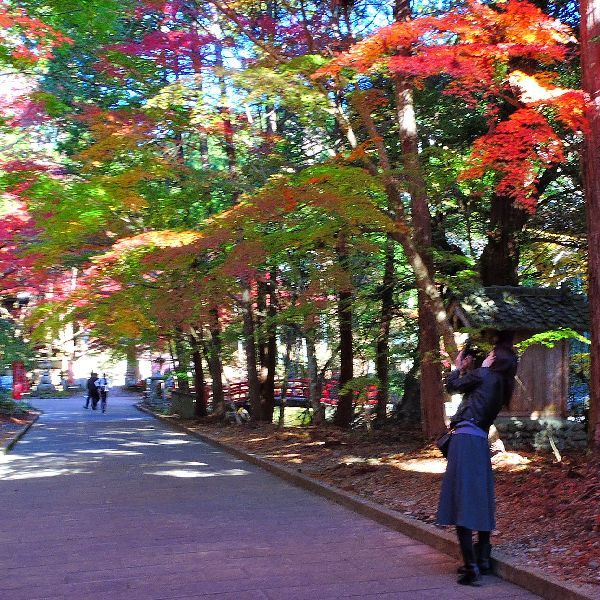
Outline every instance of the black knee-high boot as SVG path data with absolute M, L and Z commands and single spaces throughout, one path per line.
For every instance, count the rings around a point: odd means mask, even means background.
M 491 532 L 487 531 L 478 531 L 478 542 L 474 544 L 475 557 L 481 575 L 493 573 L 491 562 L 491 551 L 492 547 L 490 541 L 490 536 Z M 463 565 L 457 569 L 458 574 L 463 574 L 467 571 Z
M 457 526 L 456 531 L 464 563 L 464 571 L 458 577 L 457 582 L 462 585 L 466 585 L 479 586 L 481 578 L 475 555 L 472 536 L 472 530 L 461 526 Z
M 487 574 L 492 572 L 491 561 L 491 551 L 492 547 L 490 543 L 490 532 L 478 531 L 478 541 L 474 546 L 478 566 L 481 574 Z

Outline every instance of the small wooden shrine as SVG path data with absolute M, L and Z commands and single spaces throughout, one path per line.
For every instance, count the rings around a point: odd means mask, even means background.
M 513 331 L 515 344 L 543 331 L 567 328 L 583 333 L 589 330 L 589 315 L 586 297 L 569 291 L 565 288 L 558 289 L 533 287 L 490 286 L 460 297 L 455 295 L 448 304 L 448 312 L 455 331 L 468 332 L 474 340 L 490 340 L 497 331 Z M 529 347 L 520 358 L 515 389 L 509 412 L 510 416 L 536 419 L 543 417 L 566 418 L 569 384 L 570 349 L 569 340 L 562 340 L 551 348 L 538 344 Z

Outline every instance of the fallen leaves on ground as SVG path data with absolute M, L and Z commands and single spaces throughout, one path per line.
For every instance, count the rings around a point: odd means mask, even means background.
M 25 411 L 12 414 L 0 412 L 0 449 L 24 427 L 33 421 L 36 417 L 38 413 L 30 411 Z
M 493 457 L 496 480 L 498 523 L 492 538 L 494 546 L 503 553 L 519 560 L 522 564 L 541 569 L 561 579 L 582 585 L 589 585 L 600 592 L 600 462 L 596 453 L 576 452 L 567 453 L 559 464 L 552 454 L 504 452 Z M 251 425 L 242 426 L 181 421 L 185 425 L 199 432 L 297 470 L 309 476 L 428 523 L 434 523 L 440 485 L 446 463 L 435 446 L 426 443 L 419 431 L 413 429 L 345 432 L 331 427 L 312 427 L 277 429 L 274 425 Z

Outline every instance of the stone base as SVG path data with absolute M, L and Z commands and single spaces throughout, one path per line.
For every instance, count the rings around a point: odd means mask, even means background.
M 51 383 L 39 383 L 36 388 L 37 393 L 42 394 L 46 394 L 55 393 L 57 390 L 55 386 Z
M 144 399 L 143 404 L 150 409 L 164 414 L 171 412 L 171 407 L 169 402 L 160 399 L 156 400 Z
M 544 417 L 537 419 L 514 417 L 502 417 L 497 419 L 495 423 L 498 433 L 506 448 L 510 450 L 533 450 L 552 451 L 550 440 L 550 436 L 559 451 L 587 447 L 587 435 L 584 423 L 553 417 Z
M 171 396 L 171 412 L 179 414 L 180 417 L 187 419 L 195 418 L 195 396 L 194 394 L 182 392 L 174 390 Z

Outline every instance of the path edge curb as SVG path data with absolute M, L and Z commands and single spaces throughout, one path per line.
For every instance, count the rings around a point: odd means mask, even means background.
M 37 421 L 41 415 L 43 413 L 36 410 L 35 418 L 30 422 L 26 425 L 11 438 L 9 440 L 7 444 L 2 447 L 1 452 L 4 454 L 8 454 L 14 447 L 17 443 Z
M 301 473 L 300 469 L 296 470 L 288 468 L 223 442 L 206 434 L 191 429 L 138 403 L 135 408 L 150 415 L 171 427 L 188 434 L 245 461 L 255 465 L 293 484 L 333 501 L 375 521 L 451 556 L 457 558 L 461 557 L 458 544 L 450 533 L 387 508 L 358 496 L 326 484 Z M 515 584 L 548 600 L 598 600 L 585 590 L 548 575 L 539 570 L 518 565 L 515 560 L 498 552 L 494 552 L 493 563 L 494 573 L 504 580 Z

